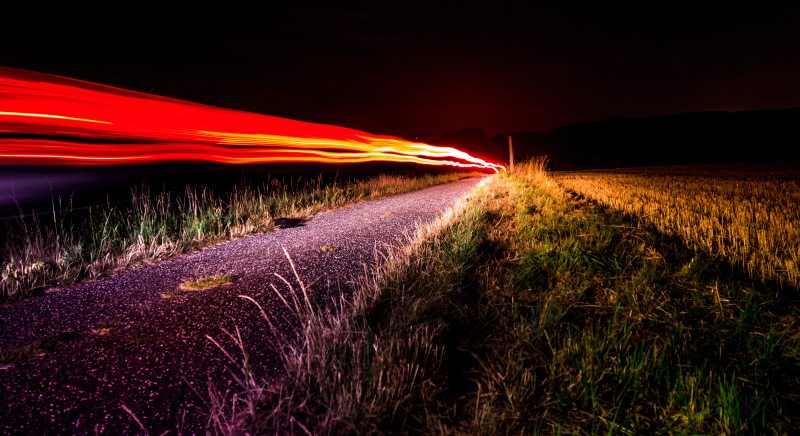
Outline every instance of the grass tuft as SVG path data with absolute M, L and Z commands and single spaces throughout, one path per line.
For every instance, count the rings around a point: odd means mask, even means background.
M 177 288 L 183 291 L 201 291 L 215 288 L 233 283 L 235 281 L 235 277 L 227 274 L 222 275 L 208 276 L 187 280 L 181 283 Z
M 11 365 L 22 362 L 31 358 L 41 356 L 54 351 L 60 346 L 66 342 L 74 340 L 81 335 L 74 333 L 60 333 L 62 334 L 53 335 L 45 337 L 28 344 L 12 349 L 7 350 L 0 352 L 0 365 Z

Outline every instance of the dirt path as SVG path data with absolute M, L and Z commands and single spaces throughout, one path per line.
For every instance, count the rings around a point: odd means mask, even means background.
M 420 223 L 431 221 L 472 188 L 480 179 L 467 179 L 406 194 L 370 201 L 320 215 L 301 226 L 236 240 L 158 264 L 82 284 L 19 303 L 0 307 L 0 351 L 16 350 L 39 341 L 39 351 L 0 370 L 0 434 L 104 433 L 111 434 L 138 432 L 139 427 L 123 407 L 131 409 L 151 433 L 204 433 L 206 406 L 196 391 L 205 396 L 210 381 L 223 389 L 231 376 L 223 355 L 205 336 L 223 337 L 222 329 L 239 326 L 260 375 L 275 373 L 274 353 L 266 346 L 268 330 L 252 304 L 236 296 L 244 294 L 266 303 L 269 311 L 283 311 L 269 285 L 281 283 L 273 273 L 292 276 L 282 248 L 287 249 L 305 282 L 314 282 L 314 298 L 325 301 L 328 295 L 349 292 L 353 279 L 361 277 L 374 261 L 376 248 L 403 241 Z M 212 290 L 182 293 L 174 291 L 183 280 L 217 274 L 235 275 L 235 282 Z M 336 248 L 335 252 L 320 250 L 323 246 Z

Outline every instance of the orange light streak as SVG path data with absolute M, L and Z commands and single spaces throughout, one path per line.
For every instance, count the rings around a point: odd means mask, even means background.
M 5 68 L 0 70 L 0 165 L 111 165 L 182 161 L 197 161 L 233 164 L 311 162 L 337 164 L 372 162 L 397 162 L 501 171 L 506 167 L 470 155 L 457 149 L 407 141 L 397 137 L 374 135 L 366 132 L 330 125 L 310 123 L 210 106 L 55 76 Z
M 24 117 L 43 118 L 59 119 L 77 121 L 93 123 L 108 124 L 112 124 L 112 123 L 104 121 L 95 120 L 80 118 L 49 114 L 32 113 L 10 112 L 4 112 L 0 111 L 0 117 L 5 116 L 13 117 L 14 116 Z

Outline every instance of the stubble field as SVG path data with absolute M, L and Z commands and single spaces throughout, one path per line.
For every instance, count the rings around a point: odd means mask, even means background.
M 800 287 L 800 170 L 786 165 L 768 164 L 717 165 L 674 167 L 658 167 L 588 172 L 557 173 L 555 179 L 567 189 L 612 208 L 638 216 L 653 224 L 660 232 L 680 238 L 690 247 L 731 263 L 735 267 L 743 270 L 753 279 L 775 282 L 795 288 Z

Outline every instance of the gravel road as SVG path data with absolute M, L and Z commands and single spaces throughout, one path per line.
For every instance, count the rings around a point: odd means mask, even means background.
M 235 240 L 170 260 L 89 282 L 10 305 L 0 306 L 0 350 L 11 350 L 45 339 L 47 352 L 0 369 L 0 434 L 139 433 L 139 427 L 123 407 L 129 408 L 151 433 L 205 433 L 205 413 L 208 408 L 201 396 L 207 394 L 209 383 L 224 389 L 230 379 L 230 369 L 223 355 L 205 336 L 223 338 L 222 328 L 240 327 L 257 372 L 265 378 L 277 372 L 275 357 L 268 345 L 269 330 L 252 303 L 236 297 L 244 293 L 267 305 L 267 311 L 283 311 L 268 285 L 281 283 L 274 273 L 292 277 L 283 247 L 289 252 L 306 284 L 312 282 L 315 299 L 325 302 L 329 295 L 347 294 L 356 279 L 375 263 L 375 250 L 404 241 L 419 224 L 433 220 L 477 184 L 480 179 L 472 178 L 396 196 L 370 201 L 318 215 L 301 226 Z M 232 274 L 236 282 L 211 290 L 185 293 L 166 299 L 183 280 L 215 274 Z M 322 251 L 323 246 L 337 247 L 338 251 Z

